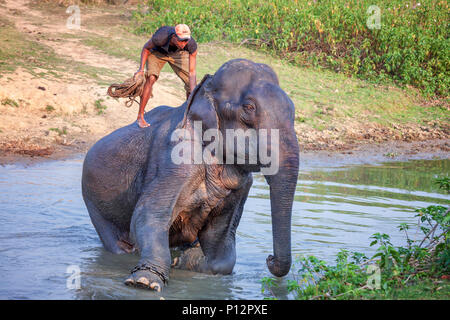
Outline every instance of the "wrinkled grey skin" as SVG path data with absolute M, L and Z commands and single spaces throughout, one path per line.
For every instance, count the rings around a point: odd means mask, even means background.
M 204 130 L 214 128 L 220 130 L 225 138 L 225 129 L 279 129 L 279 172 L 265 177 L 270 187 L 274 255 L 267 258 L 267 265 L 272 274 L 279 277 L 286 275 L 291 267 L 291 212 L 299 165 L 299 149 L 294 127 L 294 104 L 279 86 L 277 77 L 270 67 L 242 59 L 228 61 L 212 76 L 207 77 L 198 85 L 188 101 L 176 108 L 160 106 L 147 113 L 145 119 L 151 126 L 144 129 L 139 128 L 135 123 L 117 130 L 98 141 L 87 153 L 83 166 L 82 187 L 83 197 L 93 223 L 105 248 L 112 253 L 125 253 L 137 250 L 140 255 L 139 265 L 152 266 L 152 270 L 136 270 L 126 279 L 125 284 L 161 290 L 168 278 L 171 267 L 216 274 L 231 274 L 236 261 L 235 235 L 252 181 L 252 172 L 261 171 L 261 162 L 252 165 L 246 164 L 174 164 L 171 160 L 171 152 L 177 142 L 171 142 L 172 132 L 179 127 L 193 131 L 193 121 L 202 120 Z M 197 237 L 200 245 L 184 251 L 172 261 L 170 249 L 193 242 Z

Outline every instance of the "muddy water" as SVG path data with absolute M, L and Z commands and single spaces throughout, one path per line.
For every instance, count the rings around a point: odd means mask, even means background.
M 48 162 L 25 167 L 21 165 L 7 165 L 0 168 L 0 299 L 158 299 L 162 296 L 166 299 L 260 299 L 264 297 L 259 280 L 270 275 L 265 265 L 266 256 L 272 253 L 272 245 L 269 191 L 262 176 L 256 175 L 237 234 L 237 263 L 231 276 L 214 276 L 176 270 L 172 270 L 169 287 L 161 294 L 127 287 L 121 282 L 139 258 L 133 255 L 112 255 L 104 250 L 91 223 L 81 197 L 80 182 L 82 158 L 69 160 Z M 437 190 L 430 180 L 434 175 L 450 172 L 450 160 L 395 162 L 378 165 L 334 166 L 310 164 L 308 168 L 303 167 L 299 176 L 293 209 L 292 230 L 292 242 L 293 254 L 312 254 L 331 262 L 340 248 L 372 254 L 372 250 L 369 246 L 369 236 L 377 231 L 391 234 L 393 243 L 397 245 L 404 244 L 404 240 L 396 227 L 402 222 L 416 224 L 414 209 L 432 204 L 450 204 L 450 197 Z M 76 284 L 73 277 L 77 267 L 81 273 L 80 290 L 70 288 Z M 291 298 L 280 290 L 281 298 Z

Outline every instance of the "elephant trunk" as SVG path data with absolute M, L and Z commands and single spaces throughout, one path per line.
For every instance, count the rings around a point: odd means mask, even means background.
M 274 255 L 269 255 L 267 259 L 267 265 L 271 273 L 280 278 L 289 272 L 292 263 L 291 252 L 291 222 L 292 206 L 297 183 L 299 164 L 299 148 L 297 139 L 295 134 L 284 135 L 286 139 L 280 147 L 280 159 L 278 172 L 275 175 L 265 176 L 270 186 L 271 211 L 272 223 L 273 243 Z

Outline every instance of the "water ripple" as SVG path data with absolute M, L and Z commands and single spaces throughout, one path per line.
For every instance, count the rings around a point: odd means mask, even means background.
M 81 195 L 81 171 L 83 158 L 63 161 L 51 161 L 33 166 L 9 165 L 0 167 L 0 249 L 0 298 L 17 299 L 159 299 L 161 294 L 130 288 L 123 285 L 122 281 L 139 259 L 138 255 L 113 255 L 104 250 L 86 211 Z M 326 168 L 302 171 L 299 175 L 293 206 L 292 225 L 292 254 L 314 255 L 330 262 L 334 261 L 337 252 L 342 249 L 363 252 L 370 255 L 369 238 L 372 233 L 381 232 L 390 234 L 394 245 L 404 244 L 404 239 L 397 229 L 397 225 L 404 221 L 414 227 L 417 222 L 414 209 L 432 204 L 449 205 L 450 198 L 437 190 L 430 181 L 436 174 L 449 172 L 450 160 L 412 162 L 372 166 L 366 165 L 341 168 Z M 265 264 L 265 258 L 273 251 L 270 203 L 270 192 L 263 175 L 255 174 L 253 183 L 236 236 L 237 259 L 233 274 L 228 276 L 213 276 L 178 270 L 171 271 L 170 284 L 163 294 L 166 299 L 259 299 L 265 297 L 261 292 L 260 278 L 270 275 Z M 67 269 L 71 265 L 78 265 L 81 270 L 82 288 L 77 291 L 67 289 L 66 284 L 68 276 Z M 286 293 L 285 298 L 292 298 Z

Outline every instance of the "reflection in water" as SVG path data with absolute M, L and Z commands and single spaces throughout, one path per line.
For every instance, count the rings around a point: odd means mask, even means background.
M 162 294 L 127 287 L 121 282 L 138 260 L 138 255 L 113 255 L 104 250 L 92 225 L 82 200 L 80 186 L 82 159 L 52 161 L 27 167 L 12 165 L 0 167 L 0 269 L 0 299 L 158 299 L 162 296 L 167 299 L 260 299 L 264 297 L 261 293 L 260 278 L 270 275 L 264 263 L 267 255 L 272 253 L 272 245 L 269 190 L 262 175 L 254 175 L 254 184 L 250 192 L 237 234 L 237 263 L 231 276 L 215 276 L 177 270 L 172 270 L 169 285 Z M 374 250 L 369 247 L 369 236 L 377 231 L 391 234 L 393 244 L 404 244 L 403 236 L 396 228 L 401 222 L 416 223 L 414 209 L 432 204 L 449 205 L 450 198 L 438 190 L 431 180 L 436 174 L 449 173 L 450 160 L 387 163 L 383 165 L 367 165 L 303 170 L 299 176 L 293 209 L 292 226 L 292 254 L 312 254 L 331 262 L 340 248 L 372 254 Z M 70 290 L 65 286 L 68 278 L 67 267 L 71 265 L 79 265 L 81 272 L 81 290 Z

